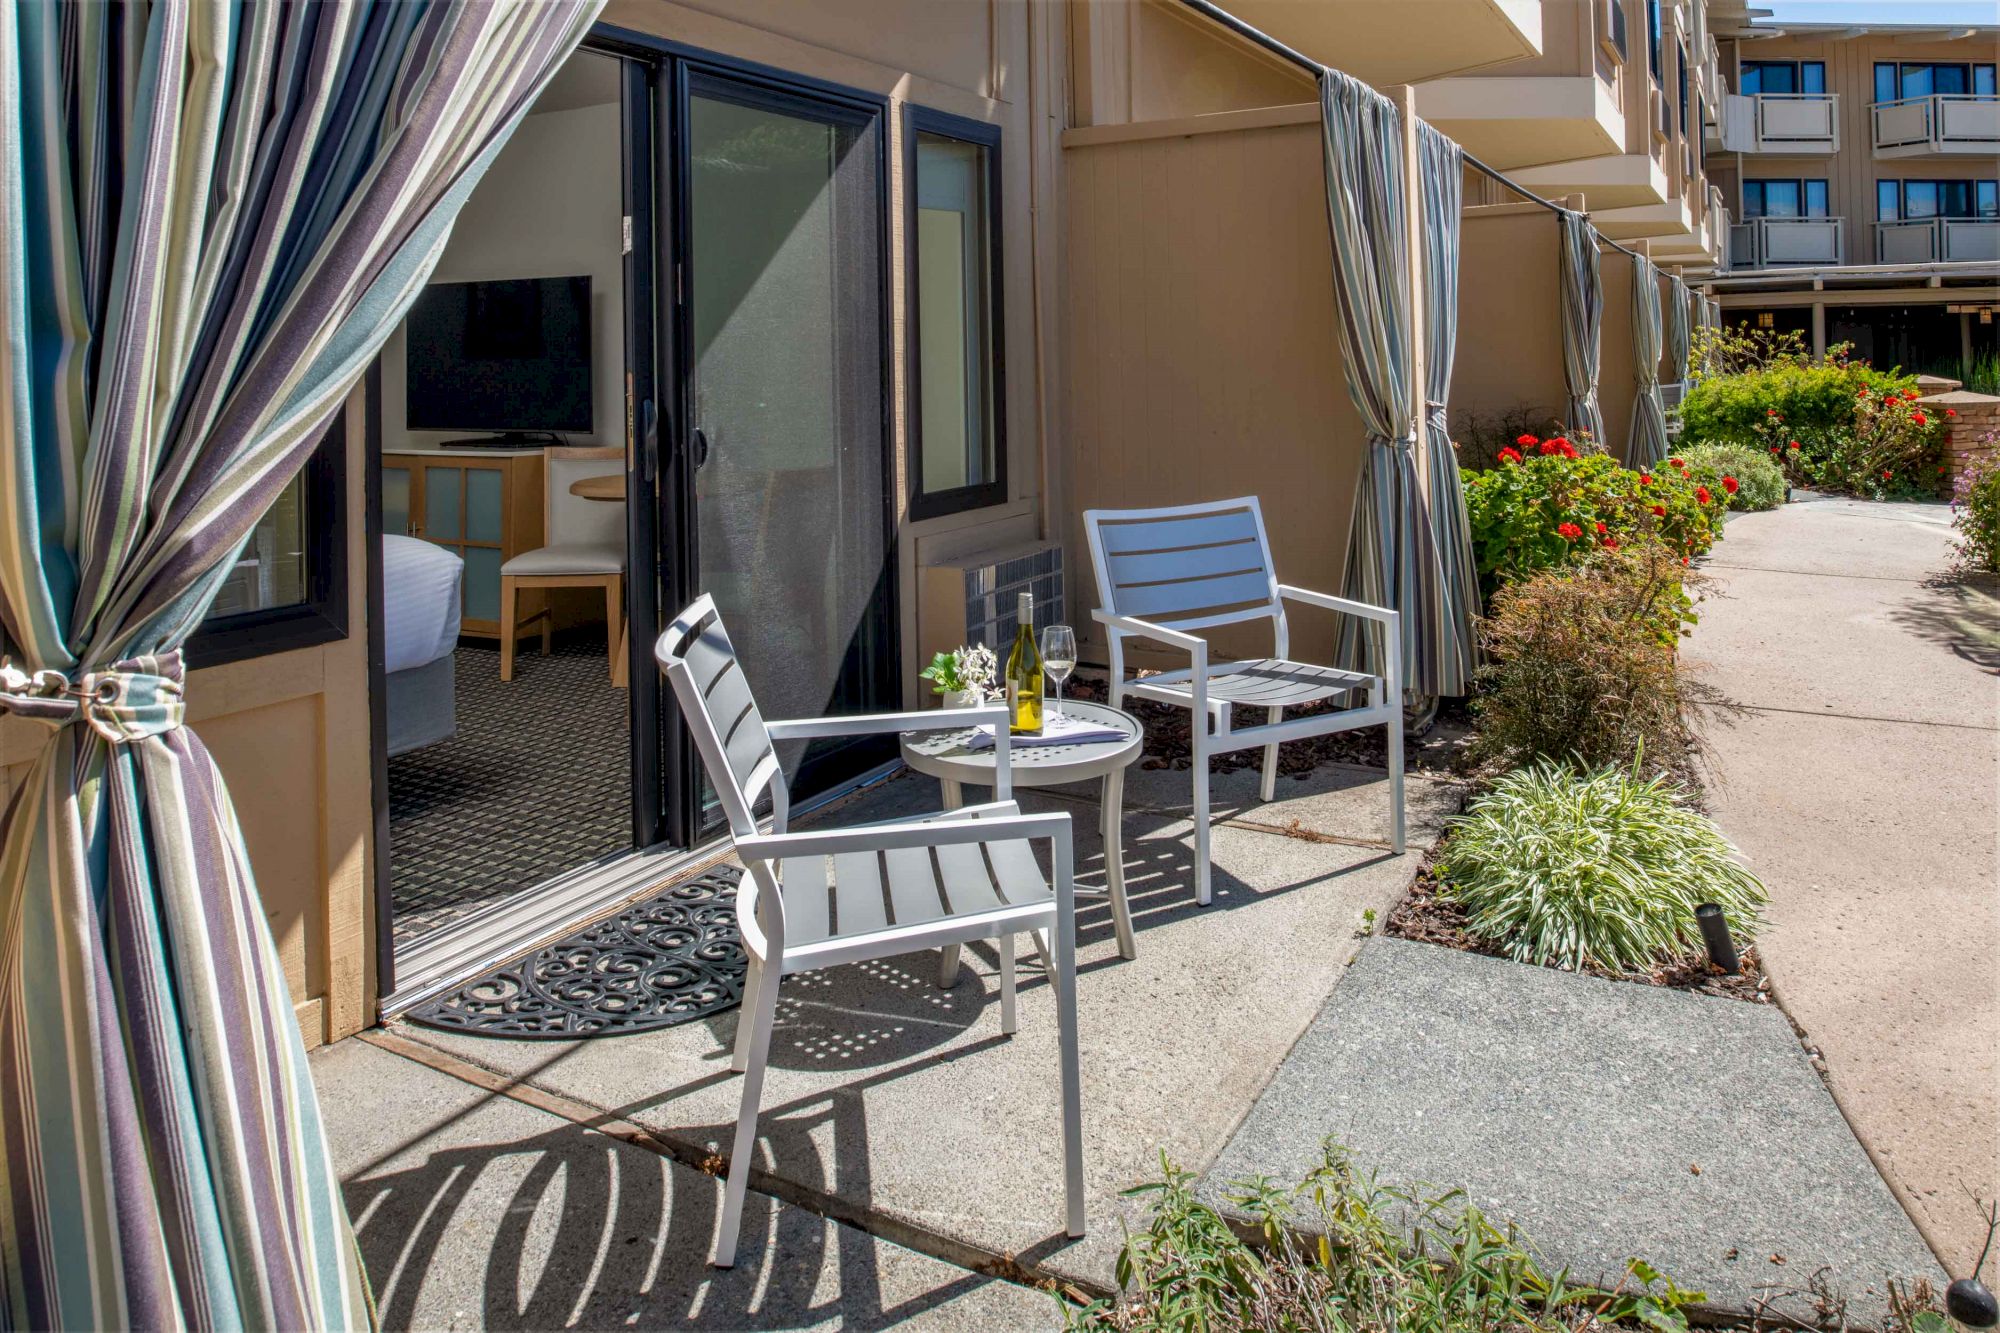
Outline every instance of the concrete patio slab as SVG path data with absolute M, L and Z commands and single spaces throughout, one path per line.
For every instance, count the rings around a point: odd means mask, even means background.
M 1709 808 L 1765 880 L 1772 896 L 1759 950 L 1776 996 L 1821 1054 L 1839 1104 L 1936 1251 L 1954 1273 L 1968 1272 L 1985 1232 L 1967 1191 L 1990 1200 L 2000 1188 L 2000 873 L 2000 607 L 1992 585 L 1936 586 L 1926 580 L 1949 562 L 1947 506 L 1816 501 L 1736 518 L 1712 571 L 1727 597 L 1708 604 L 1684 651 L 1722 692 L 1751 711 L 1711 733 Z
M 692 1322 L 728 1329 L 913 1328 L 941 1331 L 1060 1328 L 1061 1316 L 1051 1296 L 953 1266 L 753 1192 L 745 1210 L 744 1248 L 733 1271 L 712 1270 L 705 1261 L 721 1194 L 720 1182 L 647 1151 L 458 1080 L 355 1039 L 310 1057 L 335 1157 L 385 1329 L 682 1327 Z
M 784 983 L 765 1099 L 759 1158 L 772 1190 L 842 1216 L 853 1209 L 985 1255 L 1009 1256 L 1097 1290 L 1111 1290 L 1121 1221 L 1135 1214 L 1119 1191 L 1157 1176 L 1160 1150 L 1191 1166 L 1209 1161 L 1339 978 L 1367 908 L 1385 915 L 1415 872 L 1421 840 L 1401 859 L 1376 849 L 1222 826 L 1214 832 L 1214 904 L 1193 906 L 1184 820 L 1139 811 L 1126 818 L 1126 873 L 1138 937 L 1138 958 L 1119 960 L 1104 903 L 1080 911 L 1080 997 L 1086 1168 L 1091 1235 L 1073 1244 L 1062 1235 L 1055 1032 L 1051 992 L 1033 963 L 1025 971 L 1018 1036 L 999 1035 L 994 950 L 973 946 L 956 988 L 936 989 L 934 953 L 802 975 Z M 696 1157 L 725 1142 L 736 1115 L 740 1082 L 726 1070 L 736 1014 L 651 1033 L 567 1044 L 489 1040 L 401 1026 L 401 1036 L 637 1122 Z M 1076 812 L 1076 852 L 1088 882 L 1102 875 L 1092 807 L 1028 792 L 1023 806 Z M 838 810 L 839 822 L 861 822 L 909 796 L 894 782 Z
M 1372 938 L 1203 1181 L 1209 1191 L 1256 1173 L 1296 1181 L 1317 1161 L 1326 1135 L 1345 1144 L 1386 1182 L 1461 1187 L 1479 1207 L 1515 1221 L 1552 1266 L 1570 1266 L 1574 1279 L 1616 1281 L 1632 1256 L 1642 1257 L 1719 1307 L 1740 1309 L 1772 1287 L 1800 1287 L 1823 1264 L 1865 1311 L 1881 1303 L 1885 1278 L 1942 1277 L 1923 1242 L 1858 1145 L 1782 1016 L 1771 1007 L 1574 975 L 1396 939 Z

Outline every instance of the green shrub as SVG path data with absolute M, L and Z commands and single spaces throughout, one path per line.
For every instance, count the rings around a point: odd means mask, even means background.
M 1917 389 L 1877 392 L 1864 386 L 1856 390 L 1847 431 L 1809 446 L 1793 436 L 1790 420 L 1774 412 L 1757 431 L 1765 455 L 1783 460 L 1788 477 L 1798 484 L 1821 490 L 1878 498 L 1935 498 L 1946 472 L 1942 459 L 1946 428 L 1944 414 L 1917 401 Z
M 1767 892 L 1711 821 L 1691 808 L 1663 775 L 1647 779 L 1615 765 L 1584 772 L 1567 765 L 1543 762 L 1505 775 L 1454 822 L 1437 869 L 1444 894 L 1467 910 L 1469 932 L 1494 942 L 1515 960 L 1580 969 L 1589 964 L 1620 973 L 1636 973 L 1695 951 L 1701 942 L 1694 909 L 1705 902 L 1719 905 L 1736 940 L 1753 939 Z
M 1680 453 L 1693 468 L 1708 468 L 1716 473 L 1725 490 L 1732 479 L 1738 488 L 1730 494 L 1729 507 L 1736 510 L 1761 511 L 1776 508 L 1785 502 L 1787 483 L 1782 467 L 1772 456 L 1741 445 L 1719 443 L 1697 444 Z
M 1953 525 L 1957 539 L 1956 564 L 1961 572 L 2000 572 L 2000 435 L 1989 431 L 1982 439 L 1987 451 L 1963 472 L 1956 482 L 1952 501 Z
M 1831 359 L 1814 365 L 1783 361 L 1765 368 L 1711 376 L 1690 387 L 1681 404 L 1682 446 L 1713 442 L 1742 444 L 1764 451 L 1767 447 L 1766 428 L 1773 416 L 1783 419 L 1787 441 L 1797 439 L 1806 453 L 1811 455 L 1852 433 L 1858 392 L 1865 387 L 1873 394 L 1906 391 L 1915 385 L 1912 377 L 1881 373 L 1859 362 Z
M 1524 435 L 1515 447 L 1502 450 L 1499 465 L 1466 478 L 1467 506 L 1475 559 L 1488 598 L 1501 586 L 1540 570 L 1574 564 L 1594 551 L 1656 541 L 1683 556 L 1696 557 L 1709 549 L 1728 498 L 1719 485 L 1707 486 L 1678 467 L 1651 473 L 1626 469 L 1604 454 L 1589 453 L 1566 439 L 1540 440 Z
M 1384 1185 L 1357 1170 L 1348 1152 L 1329 1139 L 1320 1165 L 1289 1189 L 1263 1178 L 1236 1183 L 1226 1196 L 1259 1233 L 1261 1247 L 1250 1244 L 1195 1190 L 1195 1177 L 1162 1158 L 1163 1181 L 1129 1191 L 1153 1199 L 1147 1227 L 1128 1237 L 1115 1268 L 1125 1299 L 1063 1310 L 1068 1329 L 1176 1333 L 1247 1330 L 1431 1333 L 1540 1333 L 1603 1328 L 1621 1322 L 1667 1331 L 1687 1328 L 1686 1307 L 1706 1299 L 1703 1293 L 1684 1290 L 1637 1258 L 1615 1291 L 1569 1285 L 1565 1274 L 1546 1271 L 1513 1226 L 1499 1226 L 1457 1191 L 1441 1194 Z
M 1479 629 L 1488 661 L 1479 674 L 1477 753 L 1515 764 L 1547 758 L 1586 765 L 1643 763 L 1654 768 L 1674 768 L 1684 763 L 1695 743 L 1690 724 L 1694 705 L 1708 696 L 1676 653 L 1683 626 L 1693 621 L 1693 598 L 1702 581 L 1656 544 L 1599 553 L 1580 566 L 1548 571 L 1500 589 Z

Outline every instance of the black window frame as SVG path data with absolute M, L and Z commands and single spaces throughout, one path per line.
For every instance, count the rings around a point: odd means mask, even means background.
M 1966 71 L 1967 93 L 1944 95 L 1993 96 L 1996 83 L 1996 70 L 2000 68 L 1994 62 L 1937 60 L 1875 61 L 1873 67 L 1875 105 L 1908 100 L 1902 91 L 1904 71 L 1913 68 L 1954 68 Z M 1884 73 L 1889 75 L 1891 97 L 1881 97 Z M 1989 90 L 1980 91 L 1982 73 Z M 1910 97 L 1919 97 L 1936 94 L 1917 94 Z
M 2000 216 L 2000 178 L 1990 177 L 1960 178 L 1884 178 L 1877 180 L 1877 222 L 1921 222 L 1941 219 L 1957 221 L 1990 220 Z M 1938 211 L 1920 216 L 1910 216 L 1907 189 L 1912 185 L 1937 187 Z M 1964 187 L 1967 194 L 1968 212 L 1946 212 L 1945 194 L 1952 187 Z M 1895 197 L 1895 213 L 1893 217 L 1884 216 L 1884 195 L 1891 191 Z M 1981 193 L 1993 201 L 1993 212 L 1982 211 Z
M 1772 94 L 1782 96 L 1824 96 L 1826 91 L 1826 62 L 1822 60 L 1791 59 L 1743 60 L 1738 67 L 1738 92 L 1744 92 L 1744 75 L 1755 70 L 1761 76 L 1763 70 L 1775 68 L 1788 68 L 1792 74 L 1792 90 L 1788 93 Z M 1811 90 L 1807 85 L 1807 70 L 1816 70 L 1819 87 Z M 1760 86 L 1756 95 L 1762 95 L 1765 91 Z
M 1830 220 L 1830 182 L 1827 178 L 1757 177 L 1742 181 L 1744 218 L 1775 218 L 1781 220 Z M 1772 214 L 1764 211 L 1767 200 L 1767 187 L 1773 185 L 1792 185 L 1797 187 L 1799 211 L 1793 214 Z M 1812 212 L 1815 185 L 1819 199 L 1820 212 Z M 1752 187 L 1756 188 L 1757 204 L 1754 212 L 1750 202 Z
M 347 407 L 336 412 L 300 473 L 302 523 L 305 546 L 305 597 L 301 602 L 204 620 L 185 645 L 184 654 L 190 669 L 205 668 L 342 641 L 349 635 L 347 448 Z
M 1647 0 L 1648 42 L 1648 67 L 1655 84 L 1663 84 L 1662 18 L 1660 0 Z
M 905 334 L 908 512 L 913 522 L 1003 505 L 1009 497 L 1005 363 L 1004 236 L 1002 205 L 1002 126 L 906 102 L 902 124 L 904 175 Z M 918 137 L 921 133 L 965 143 L 985 150 L 989 279 L 988 391 L 991 399 L 993 476 L 985 481 L 944 490 L 926 491 L 923 479 L 920 316 L 918 310 Z

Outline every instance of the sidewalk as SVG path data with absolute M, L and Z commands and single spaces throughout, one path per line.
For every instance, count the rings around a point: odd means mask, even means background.
M 1991 1201 L 2000 1185 L 1995 1046 L 2000 1043 L 2000 908 L 1996 908 L 1996 843 L 2000 838 L 2000 590 L 1924 586 L 1947 563 L 1949 511 L 1942 505 L 1886 504 L 1816 498 L 1733 519 L 1709 563 L 1721 595 L 1706 602 L 1685 656 L 1747 713 L 1712 732 L 1711 810 L 1769 885 L 1772 901 L 1760 952 L 1781 1004 L 1823 1056 L 1836 1099 L 1889 1182 L 1952 1273 L 1967 1271 L 1984 1233 L 1967 1190 Z

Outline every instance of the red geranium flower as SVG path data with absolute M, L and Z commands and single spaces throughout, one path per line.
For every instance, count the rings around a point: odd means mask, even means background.
M 1498 454 L 1498 460 L 1502 463 L 1518 463 L 1522 461 L 1522 455 L 1511 447 L 1503 447 Z
M 1705 505 L 1711 503 L 1712 498 L 1711 494 L 1706 486 L 1698 486 L 1696 493 L 1696 498 L 1700 504 Z
M 1652 514 L 1657 517 L 1664 517 L 1667 511 L 1663 505 L 1656 504 L 1650 507 Z
M 1957 416 L 1956 410 L 1948 408 L 1945 411 L 1946 418 L 1955 419 Z
M 1921 396 L 1920 390 L 1912 389 L 1903 394 L 1905 398 L 1910 401 L 1917 401 Z
M 1601 521 L 1594 522 L 1594 529 L 1597 534 L 1602 535 L 1606 533 L 1606 525 Z
M 1726 492 L 1732 495 L 1738 492 L 1739 485 L 1736 479 L 1732 476 L 1725 475 L 1721 480 L 1721 484 Z
M 1779 452 L 1779 448 L 1776 444 L 1769 447 L 1769 452 L 1775 454 Z
M 1790 441 L 1788 448 L 1794 451 L 1798 450 L 1802 447 L 1798 441 Z
M 1639 478 L 1641 486 L 1650 486 L 1654 480 L 1649 473 L 1641 473 Z
M 1523 448 L 1533 448 L 1541 442 L 1536 435 L 1525 433 L 1517 437 L 1515 444 Z
M 1924 426 L 1928 424 L 1928 419 L 1925 413 L 1918 411 L 1912 414 L 1912 421 L 1919 426 Z
M 1671 466 L 1684 471 L 1686 466 L 1682 459 L 1678 457 L 1670 457 L 1668 461 Z
M 1610 536 L 1606 536 L 1603 540 L 1602 545 L 1608 549 L 1618 549 L 1619 544 L 1617 538 Z
M 1884 470 L 1882 474 L 1883 481 L 1887 481 L 1892 479 L 1892 472 L 1888 470 Z
M 1546 440 L 1539 443 L 1539 452 L 1544 456 L 1552 456 L 1558 454 L 1561 450 L 1564 442 L 1557 440 Z
M 1767 409 L 1767 417 L 1780 417 L 1779 412 L 1775 409 Z
M 1582 536 L 1582 529 L 1573 522 L 1563 522 L 1557 529 L 1559 535 L 1569 540 L 1576 540 Z

